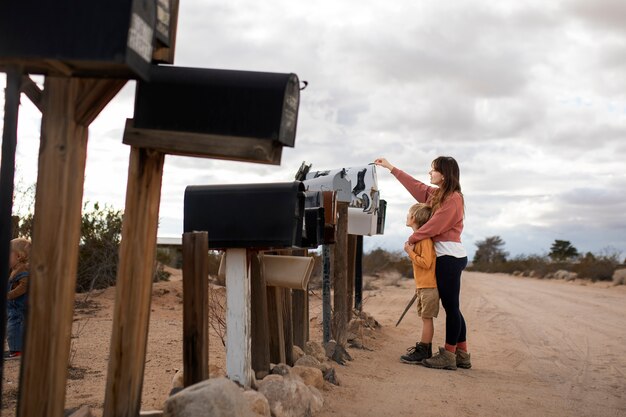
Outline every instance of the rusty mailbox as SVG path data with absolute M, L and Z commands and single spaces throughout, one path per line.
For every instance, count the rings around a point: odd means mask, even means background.
M 208 231 L 210 249 L 242 248 L 261 249 L 298 247 L 302 248 L 317 247 L 324 227 L 324 213 L 322 207 L 312 207 L 306 211 L 304 187 L 300 181 L 286 183 L 191 186 L 186 188 L 184 202 L 184 232 Z
M 153 66 L 150 75 L 150 82 L 138 82 L 137 86 L 134 119 L 128 120 L 124 136 L 124 143 L 134 146 L 155 149 L 171 154 L 208 157 L 279 165 L 283 146 L 294 147 L 295 141 L 299 100 L 299 81 L 295 74 L 288 74 L 162 66 Z
M 38 73 L 52 75 L 147 79 L 153 55 L 157 17 L 157 1 L 135 0 L 118 0 L 114 1 L 100 0 L 28 0 L 10 1 L 0 1 L 0 70 L 10 65 L 21 65 L 27 73 Z

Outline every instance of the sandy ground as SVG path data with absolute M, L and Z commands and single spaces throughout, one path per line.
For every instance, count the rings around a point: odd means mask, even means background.
M 605 283 L 587 284 L 580 282 L 547 281 L 496 274 L 466 273 L 463 278 L 462 308 L 468 324 L 473 366 L 470 370 L 442 371 L 399 363 L 399 356 L 414 342 L 420 331 L 419 319 L 411 311 L 397 329 L 394 324 L 411 295 L 412 281 L 384 280 L 373 281 L 375 289 L 365 292 L 364 310 L 374 316 L 383 326 L 364 342 L 367 349 L 349 349 L 355 360 L 344 367 L 336 366 L 342 386 L 327 385 L 324 390 L 325 408 L 318 416 L 495 416 L 499 415 L 548 416 L 626 416 L 626 357 L 623 352 L 626 341 L 626 286 L 613 287 Z M 67 389 L 66 408 L 91 405 L 98 415 L 103 404 L 114 295 L 113 288 L 92 295 L 91 300 L 76 312 L 73 330 L 72 363 Z M 154 285 L 147 359 L 143 392 L 143 410 L 159 409 L 167 397 L 175 371 L 182 367 L 182 286 L 179 273 L 175 273 L 171 280 Z M 18 383 L 19 361 L 5 362 L 2 405 L 4 415 L 13 415 Z M 319 296 L 311 296 L 311 339 L 321 340 L 320 318 L 321 312 Z M 210 331 L 210 363 L 224 368 L 225 354 L 219 337 Z M 435 344 L 442 344 L 445 316 L 443 310 L 436 322 Z

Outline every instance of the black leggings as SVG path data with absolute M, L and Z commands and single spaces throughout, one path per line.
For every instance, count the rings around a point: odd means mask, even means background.
M 447 255 L 437 257 L 436 262 L 436 279 L 439 293 L 443 307 L 446 313 L 446 343 L 450 345 L 456 345 L 457 343 L 466 341 L 466 323 L 460 311 L 459 300 L 461 281 L 461 273 L 467 264 L 467 257 L 459 258 Z

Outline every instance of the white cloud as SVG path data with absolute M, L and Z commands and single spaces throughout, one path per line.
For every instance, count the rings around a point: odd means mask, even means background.
M 181 3 L 176 65 L 296 73 L 311 84 L 302 92 L 296 148 L 284 148 L 281 167 L 167 156 L 161 204 L 161 234 L 178 234 L 182 229 L 182 199 L 186 184 L 238 182 L 290 181 L 303 159 L 313 163 L 316 169 L 365 164 L 380 155 L 424 181 L 432 159 L 441 154 L 454 156 L 460 163 L 467 210 L 464 241 L 471 254 L 474 242 L 490 235 L 502 235 L 510 253 L 542 253 L 556 237 L 569 239 L 581 250 L 599 250 L 609 244 L 626 252 L 625 205 L 620 201 L 626 190 L 626 113 L 625 4 L 622 0 L 502 1 L 399 1 L 391 3 L 326 0 L 307 4 L 276 0 L 266 2 L 189 0 Z M 134 86 L 130 82 L 91 126 L 84 198 L 123 207 L 129 149 L 120 142 L 126 118 L 132 117 Z M 366 249 L 378 245 L 399 248 L 408 231 L 404 224 L 404 211 L 413 201 L 391 175 L 382 172 L 379 177 L 383 197 L 389 201 L 386 235 L 365 239 Z M 40 114 L 23 98 L 18 153 L 18 174 L 28 182 L 35 179 Z

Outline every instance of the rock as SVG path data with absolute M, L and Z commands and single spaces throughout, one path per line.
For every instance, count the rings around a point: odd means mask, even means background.
M 309 355 L 305 355 L 297 361 L 295 362 L 294 366 L 304 366 L 317 368 L 321 370 L 321 363 L 314 357 Z
M 292 352 L 294 362 L 301 358 L 301 357 L 305 355 L 305 353 L 299 346 L 295 345 L 293 347 L 293 354 Z
M 177 370 L 172 380 L 172 384 L 171 389 L 178 388 L 183 388 L 184 386 L 184 377 L 183 370 Z
M 209 364 L 209 378 L 215 378 L 226 377 L 226 374 L 224 370 L 217 366 L 213 364 Z
M 364 349 L 364 346 L 361 339 L 357 337 L 353 339 L 348 339 L 348 342 L 350 347 L 360 349 Z
M 364 320 L 363 320 L 359 318 L 354 318 L 356 319 L 351 320 L 349 324 L 348 325 L 348 330 L 347 328 L 348 333 L 351 333 L 357 335 L 359 334 L 361 329 L 365 324 Z
M 254 390 L 248 390 L 244 391 L 243 395 L 247 403 L 250 410 L 258 416 L 271 417 L 271 413 L 269 403 L 266 397 L 262 394 Z
M 283 380 L 283 376 L 281 375 L 275 374 L 271 374 L 267 376 L 260 382 L 267 381 L 281 381 Z M 260 386 L 260 383 L 259 384 Z
M 299 376 L 307 386 L 312 386 L 316 388 L 321 389 L 323 386 L 324 381 L 322 371 L 318 368 L 306 366 L 294 366 L 291 370 L 292 373 Z
M 512 275 L 514 276 L 518 276 L 522 275 L 522 272 L 518 270 L 514 271 Z
M 320 411 L 323 406 L 323 398 L 320 392 L 314 387 L 308 387 L 298 376 L 280 377 L 280 380 L 267 376 L 259 385 L 259 392 L 265 396 L 269 403 L 272 416 L 277 417 L 295 417 L 310 416 Z
M 545 275 L 544 278 L 545 279 L 552 279 L 554 278 L 554 274 L 553 273 L 549 273 Z
M 283 363 L 282 363 L 275 365 L 271 370 L 271 374 L 275 374 L 285 376 L 283 375 L 288 375 L 290 372 L 290 367 Z
M 567 271 L 568 270 L 559 270 L 554 273 L 554 278 L 557 279 L 563 279 L 567 281 L 571 281 L 575 279 L 578 275 L 576 273 Z
M 626 285 L 626 269 L 618 269 L 614 271 L 612 278 L 615 285 Z
M 526 270 L 522 272 L 522 276 L 524 277 L 528 277 L 529 276 L 529 272 L 530 271 Z
M 536 272 L 538 271 L 532 270 L 529 273 L 529 277 L 533 278 L 537 278 L 540 277 L 539 273 Z
M 329 358 L 341 365 L 345 365 L 345 360 L 353 360 L 351 356 L 344 347 L 339 344 L 333 340 L 331 340 L 325 345 L 326 353 Z
M 337 342 L 331 338 L 324 346 L 326 358 L 332 358 L 336 349 L 337 345 Z
M 338 377 L 337 377 L 335 368 L 331 367 L 330 366 L 328 370 L 323 372 L 323 376 L 324 380 L 329 382 L 330 383 L 339 386 L 340 384 Z
M 181 391 L 175 395 L 167 399 L 165 403 L 163 417 L 194 417 L 208 415 L 215 417 L 242 416 L 249 417 L 253 415 L 247 406 L 248 404 L 245 400 L 243 392 L 236 383 L 222 377 L 222 378 L 209 379 L 193 385 Z
M 91 408 L 85 405 L 70 414 L 69 413 L 69 417 L 94 417 L 94 414 L 92 413 Z
M 304 349 L 305 354 L 312 356 L 319 361 L 322 362 L 328 357 L 325 353 L 324 349 L 321 344 L 313 341 L 308 341 L 305 346 Z

